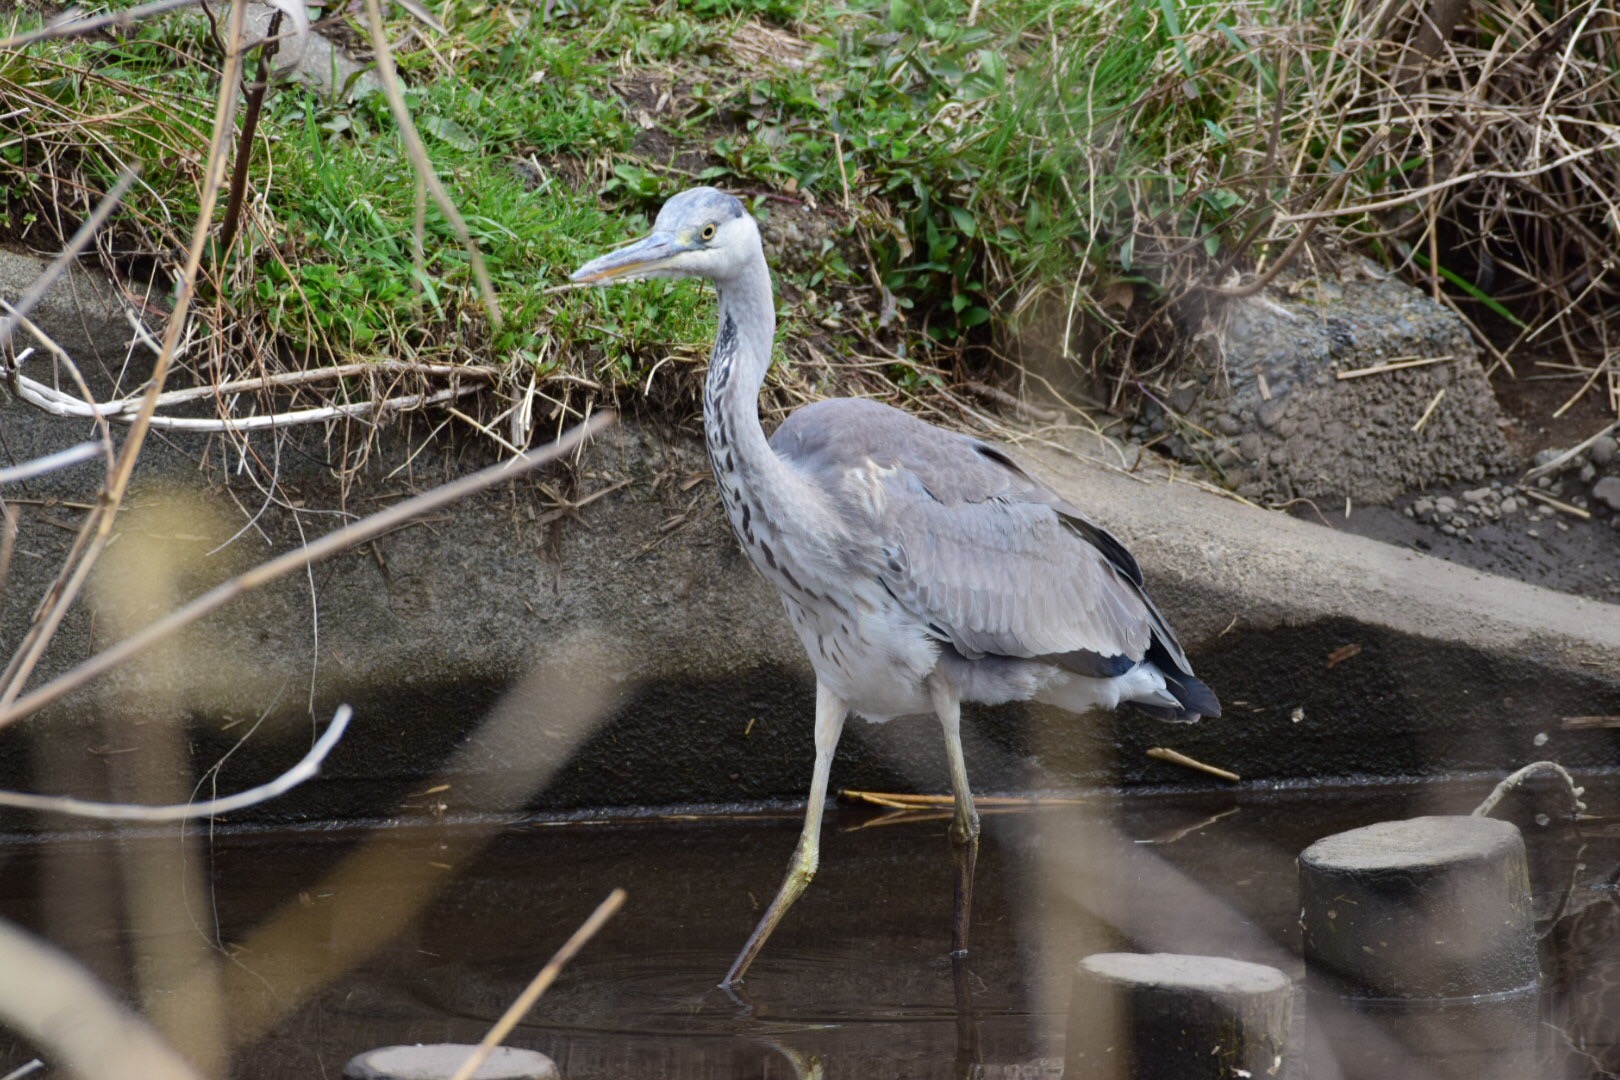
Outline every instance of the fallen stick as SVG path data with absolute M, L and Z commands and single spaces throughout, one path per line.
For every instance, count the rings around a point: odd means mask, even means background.
M 1610 433 L 1620 429 L 1620 420 L 1603 427 L 1583 441 L 1542 465 L 1534 467 L 1526 472 L 1523 478 L 1526 482 L 1535 480 L 1558 471 L 1564 465 L 1595 444 L 1597 440 Z
M 1446 388 L 1442 387 L 1436 394 L 1422 414 L 1411 428 L 1412 432 L 1416 433 L 1421 431 L 1445 397 Z
M 1178 751 L 1162 747 L 1154 747 L 1146 750 L 1147 756 L 1172 763 L 1232 782 L 1238 782 L 1241 778 L 1237 773 L 1199 761 Z
M 84 442 L 72 447 L 0 470 L 0 485 L 21 482 L 97 457 L 101 452 L 101 444 L 96 442 Z
M 1524 495 L 1539 501 L 1561 512 L 1582 520 L 1590 520 L 1592 516 L 1590 512 L 1542 493 L 1537 490 L 1517 484 L 1517 490 Z
M 298 763 L 271 781 L 235 794 L 201 802 L 155 806 L 89 801 L 71 797 L 0 791 L 0 806 L 4 806 L 102 820 L 153 822 L 165 822 L 215 816 L 260 804 L 284 793 L 317 775 L 324 760 L 342 737 L 352 717 L 352 708 L 344 705 L 339 707 L 327 729 Z
M 1341 381 L 1445 362 L 1455 359 L 1455 355 L 1447 354 L 1440 356 L 1393 361 L 1367 367 L 1337 372 L 1335 378 Z
M 431 394 L 418 394 L 269 414 L 232 418 L 202 418 L 151 416 L 147 425 L 158 429 L 214 433 L 242 432 L 320 422 L 341 417 L 363 417 L 381 413 L 423 408 L 457 399 L 477 391 L 479 387 L 474 385 L 448 388 Z M 21 399 L 55 416 L 82 418 L 98 417 L 122 423 L 133 423 L 137 416 L 130 411 L 106 411 L 106 406 L 90 405 L 27 377 L 14 374 L 14 387 Z

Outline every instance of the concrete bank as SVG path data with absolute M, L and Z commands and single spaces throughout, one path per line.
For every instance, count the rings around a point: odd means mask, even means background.
M 571 500 L 622 484 L 576 512 L 558 514 L 563 474 L 484 496 L 244 599 L 147 661 L 108 678 L 4 736 L 5 783 L 94 793 L 146 752 L 158 755 L 168 716 L 186 718 L 186 755 L 153 765 L 189 775 L 213 763 L 262 715 L 269 719 L 230 760 L 221 788 L 258 782 L 292 760 L 308 740 L 311 695 L 322 720 L 340 700 L 356 705 L 357 722 L 320 783 L 280 803 L 275 813 L 340 816 L 385 811 L 406 795 L 450 784 L 413 805 L 467 810 L 526 804 L 555 808 L 792 798 L 802 794 L 810 755 L 811 680 L 775 598 L 741 558 L 715 506 L 704 469 L 697 447 L 633 425 L 592 447 L 582 458 Z M 1238 504 L 1179 483 L 1144 482 L 1045 452 L 1023 456 L 1129 543 L 1198 668 L 1227 704 L 1225 717 L 1195 726 L 1164 726 L 1134 715 L 1077 719 L 1037 708 L 982 710 L 974 717 L 969 758 L 981 789 L 1207 781 L 1144 754 L 1162 744 L 1260 781 L 1424 774 L 1439 770 L 1503 770 L 1546 756 L 1576 768 L 1612 765 L 1615 733 L 1566 719 L 1612 714 L 1620 697 L 1620 608 L 1542 590 Z M 153 445 L 130 509 L 90 591 L 53 646 L 41 676 L 56 674 L 176 599 L 187 597 L 334 524 L 338 493 L 314 445 L 282 447 L 283 478 L 302 509 L 265 508 L 253 529 L 216 551 L 265 501 L 166 439 Z M 15 642 L 71 536 L 72 508 L 92 492 L 99 470 L 90 464 L 30 490 L 4 606 L 4 641 Z M 834 779 L 841 787 L 940 788 L 944 765 L 934 724 L 851 725 Z M 347 499 L 359 511 L 476 465 L 431 448 L 416 457 L 408 479 L 378 467 Z M 462 746 L 510 684 L 549 664 L 549 674 L 514 707 L 513 732 L 494 747 Z M 0 414 L 14 455 L 43 450 L 60 423 L 7 406 Z M 510 771 L 551 742 L 557 752 L 520 766 L 544 787 L 512 797 Z M 384 436 L 403 456 L 412 441 L 404 431 Z
M 31 790 L 144 799 L 190 793 L 194 780 L 252 732 L 218 774 L 220 792 L 265 780 L 294 760 L 340 701 L 356 706 L 356 723 L 319 781 L 257 813 L 263 820 L 500 809 L 641 806 L 802 798 L 811 759 L 812 680 L 775 597 L 746 564 L 723 523 L 700 449 L 689 437 L 633 422 L 592 446 L 574 466 L 508 485 L 244 598 L 165 648 L 0 736 L 0 783 Z M 1620 608 L 1542 590 L 1239 504 L 1188 486 L 1085 463 L 1107 453 L 1093 444 L 1073 454 L 1035 447 L 1015 451 L 1131 546 L 1201 675 L 1220 693 L 1227 715 L 1195 726 L 1165 726 L 1133 714 L 1080 719 L 1025 706 L 976 712 L 966 734 L 974 784 L 983 791 L 1214 781 L 1145 755 L 1164 745 L 1262 782 L 1421 775 L 1454 770 L 1504 771 L 1549 756 L 1575 769 L 1613 766 L 1617 732 L 1579 719 L 1620 713 Z M 381 431 L 371 464 L 346 493 L 333 475 L 342 437 L 312 427 L 233 440 L 167 431 L 150 438 L 117 538 L 34 678 L 35 686 L 179 602 L 312 536 L 484 464 L 482 447 L 431 439 L 413 423 Z M 0 606 L 0 643 L 11 653 L 101 480 L 92 462 L 6 492 L 20 516 L 15 558 Z M 850 725 L 834 776 L 836 786 L 944 791 L 944 761 L 936 724 Z M 47 416 L 8 397 L 0 405 L 5 460 L 25 460 L 87 438 L 88 422 Z M 98 394 L 128 393 L 139 384 L 117 345 L 117 319 L 107 335 L 67 339 Z

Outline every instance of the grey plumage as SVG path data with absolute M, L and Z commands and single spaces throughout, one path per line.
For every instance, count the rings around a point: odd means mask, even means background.
M 849 710 L 875 720 L 933 711 L 943 724 L 957 804 L 951 835 L 959 858 L 954 953 L 966 953 L 968 905 L 978 829 L 959 744 L 959 703 L 1038 699 L 1076 710 L 1130 703 L 1161 719 L 1187 721 L 1220 714 L 1216 698 L 1194 674 L 1171 629 L 1146 594 L 1139 565 L 1115 538 L 989 443 L 937 428 L 884 404 L 860 399 L 828 399 L 796 410 L 767 442 L 758 418 L 758 397 L 769 363 L 775 321 L 770 281 L 756 225 L 737 199 L 710 188 L 697 188 L 670 199 L 646 239 L 592 261 L 573 275 L 576 281 L 603 282 L 630 277 L 705 276 L 717 285 L 719 329 L 704 392 L 705 438 L 723 504 L 739 540 L 755 565 L 778 589 L 817 675 L 817 760 L 804 830 L 787 880 L 724 983 L 739 980 L 772 929 L 816 869 L 820 815 L 833 750 Z

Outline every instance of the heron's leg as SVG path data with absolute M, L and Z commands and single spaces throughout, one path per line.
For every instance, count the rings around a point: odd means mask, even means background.
M 933 705 L 943 728 L 955 802 L 955 812 L 950 831 L 956 870 L 955 896 L 953 916 L 952 955 L 959 957 L 967 954 L 974 871 L 978 850 L 980 825 L 969 785 L 960 737 L 960 698 L 955 688 L 943 679 L 933 677 L 928 684 Z
M 741 979 L 786 911 L 802 893 L 816 872 L 819 860 L 819 836 L 831 765 L 847 713 L 846 702 L 818 680 L 815 727 L 816 756 L 811 787 L 801 835 L 786 876 L 775 897 L 721 983 L 722 988 L 729 987 Z

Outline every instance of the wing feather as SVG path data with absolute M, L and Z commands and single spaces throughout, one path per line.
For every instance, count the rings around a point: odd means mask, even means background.
M 1157 638 L 1185 671 L 1185 661 L 1171 631 L 1141 589 L 1141 570 L 1123 545 L 990 444 L 939 429 L 879 403 L 855 399 L 833 399 L 797 410 L 770 440 L 777 452 L 812 478 L 841 507 L 855 537 L 867 537 L 882 556 L 871 563 L 891 594 L 945 634 L 963 654 L 1061 658 L 1074 653 L 1074 665 L 1106 668 L 1114 657 L 1141 661 Z

